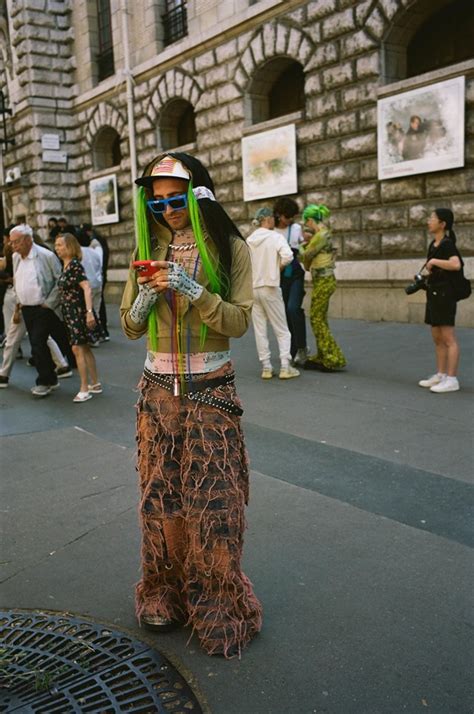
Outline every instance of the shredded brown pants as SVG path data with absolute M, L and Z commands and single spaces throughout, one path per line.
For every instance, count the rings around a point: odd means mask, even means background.
M 140 512 L 142 532 L 142 577 L 136 588 L 137 616 L 158 615 L 192 625 L 206 653 L 231 656 L 242 649 L 261 628 L 261 605 L 253 593 L 251 584 L 241 569 L 244 522 L 244 507 L 248 499 L 248 463 L 239 417 L 206 405 L 193 402 L 185 397 L 176 397 L 143 377 L 139 385 L 141 393 L 137 407 L 138 468 L 141 492 Z M 213 388 L 212 395 L 238 403 L 234 384 Z M 207 378 L 219 376 L 231 368 L 224 367 Z

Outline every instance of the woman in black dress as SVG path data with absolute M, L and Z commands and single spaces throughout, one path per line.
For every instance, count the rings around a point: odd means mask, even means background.
M 460 387 L 457 377 L 459 358 L 459 347 L 455 332 L 456 298 L 454 292 L 454 281 L 461 270 L 462 264 L 456 245 L 456 237 L 453 230 L 454 216 L 450 209 L 438 208 L 433 211 L 428 220 L 428 229 L 433 237 L 428 249 L 426 268 L 428 272 L 427 285 L 427 300 L 425 318 L 425 323 L 430 325 L 436 354 L 437 372 L 428 378 L 419 381 L 419 386 L 426 388 L 435 393 L 458 391 Z
M 102 388 L 98 378 L 95 358 L 89 346 L 91 335 L 99 326 L 93 310 L 92 293 L 81 262 L 81 248 L 77 240 L 73 235 L 67 233 L 57 236 L 55 243 L 55 251 L 63 263 L 63 272 L 58 281 L 58 286 L 61 297 L 61 307 L 69 335 L 69 340 L 77 362 L 77 366 L 81 381 L 80 391 L 74 398 L 74 402 L 83 402 L 102 392 Z

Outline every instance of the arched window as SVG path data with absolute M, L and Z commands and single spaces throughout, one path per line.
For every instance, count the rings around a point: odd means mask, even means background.
M 258 69 L 250 85 L 246 98 L 246 118 L 248 123 L 255 124 L 299 111 L 303 110 L 305 105 L 304 82 L 304 73 L 302 65 L 298 62 L 286 57 L 280 57 L 270 61 Z
M 171 101 L 165 106 L 160 115 L 158 143 L 161 149 L 166 150 L 193 143 L 196 141 L 196 133 L 195 114 L 193 106 L 185 100 L 181 99 L 176 99 Z
M 391 24 L 390 30 L 383 43 L 383 78 L 385 83 L 394 82 L 441 68 L 472 58 L 472 39 L 474 31 L 474 3 L 470 0 L 419 0 Z
M 98 133 L 93 148 L 94 169 L 100 170 L 119 165 L 122 159 L 120 144 L 120 137 L 116 130 L 110 127 L 103 127 Z
M 430 17 L 418 30 L 412 38 L 407 47 L 407 78 L 426 72 L 441 68 L 473 58 L 474 52 L 473 48 L 474 40 L 474 2 L 470 0 L 456 0 Z

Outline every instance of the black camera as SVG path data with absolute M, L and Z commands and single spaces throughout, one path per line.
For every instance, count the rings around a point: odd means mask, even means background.
M 426 282 L 426 278 L 419 273 L 414 276 L 414 282 L 405 287 L 405 292 L 408 296 L 417 292 L 421 289 L 426 290 L 427 288 Z

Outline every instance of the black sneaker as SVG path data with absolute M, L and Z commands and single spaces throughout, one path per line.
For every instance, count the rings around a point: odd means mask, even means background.
M 73 373 L 70 367 L 68 366 L 64 366 L 66 367 L 61 367 L 56 369 L 56 372 L 58 379 L 72 377 Z
M 8 386 L 9 378 L 4 376 L 0 376 L 0 388 L 7 388 Z
M 33 358 L 31 357 L 26 361 L 27 366 L 31 367 L 35 367 L 35 362 Z

